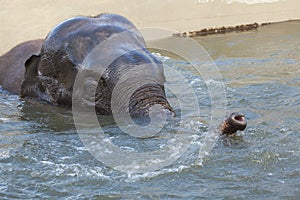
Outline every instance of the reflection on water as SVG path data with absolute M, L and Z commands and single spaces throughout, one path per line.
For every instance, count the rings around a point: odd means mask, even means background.
M 260 28 L 256 31 L 196 38 L 197 42 L 206 48 L 217 64 L 226 85 L 227 105 L 228 112 L 239 111 L 246 113 L 248 121 L 248 128 L 237 136 L 220 140 L 213 150 L 203 161 L 202 165 L 196 164 L 197 150 L 192 147 L 183 157 L 173 164 L 158 171 L 134 175 L 119 172 L 107 167 L 91 156 L 80 140 L 74 127 L 71 110 L 35 102 L 20 100 L 18 96 L 10 95 L 1 89 L 0 94 L 0 197 L 4 199 L 16 198 L 25 199 L 40 198 L 105 199 L 157 199 L 175 198 L 182 199 L 197 199 L 206 197 L 210 199 L 267 199 L 275 197 L 286 199 L 298 199 L 300 195 L 300 154 L 299 150 L 300 104 L 300 21 L 286 22 Z M 194 72 L 189 64 L 177 58 L 164 59 L 164 62 L 175 67 L 188 77 L 198 95 L 202 117 L 192 116 L 186 126 L 195 129 L 194 137 L 200 137 L 206 133 L 210 112 L 210 99 L 206 86 L 200 76 Z M 111 122 L 111 118 L 103 118 L 105 130 L 110 138 L 127 150 L 134 150 L 136 143 L 146 143 L 124 136 Z M 176 102 L 169 93 L 170 102 Z M 168 72 L 167 76 L 172 76 L 172 72 Z

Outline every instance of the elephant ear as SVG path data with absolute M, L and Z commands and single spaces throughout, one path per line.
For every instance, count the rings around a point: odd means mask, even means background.
M 21 90 L 20 93 L 22 98 L 27 96 L 30 97 L 34 97 L 32 98 L 38 97 L 38 95 L 41 91 L 42 89 L 41 84 L 39 80 L 38 73 L 38 68 L 40 61 L 40 55 L 32 55 L 25 63 L 25 73 L 24 80 L 21 86 Z

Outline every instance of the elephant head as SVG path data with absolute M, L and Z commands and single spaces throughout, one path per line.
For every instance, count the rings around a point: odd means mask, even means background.
M 25 79 L 21 88 L 21 96 L 25 97 L 27 96 L 40 99 L 56 105 L 72 105 L 72 93 L 73 95 L 73 101 L 79 101 L 81 105 L 88 106 L 94 106 L 98 114 L 112 114 L 112 105 L 117 108 L 115 112 L 120 112 L 129 111 L 131 116 L 136 116 L 147 115 L 151 106 L 159 104 L 164 109 L 172 113 L 174 112 L 166 98 L 164 87 L 165 80 L 163 70 L 162 63 L 155 58 L 147 49 L 142 36 L 132 23 L 122 16 L 114 14 L 102 14 L 95 17 L 76 17 L 65 21 L 56 26 L 47 36 L 41 50 L 40 56 L 33 56 L 27 60 L 26 65 Z M 80 88 L 74 88 L 74 81 L 80 80 L 81 85 Z

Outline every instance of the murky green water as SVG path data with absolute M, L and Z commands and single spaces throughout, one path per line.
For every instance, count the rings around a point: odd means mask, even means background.
M 36 102 L 25 101 L 2 90 L 0 92 L 0 199 L 18 199 L 57 199 L 61 198 L 70 199 L 239 199 L 300 199 L 300 134 L 300 22 L 295 21 L 262 27 L 257 31 L 193 38 L 207 50 L 217 65 L 226 87 L 227 112 L 240 111 L 246 114 L 248 121 L 248 129 L 231 139 L 221 139 L 201 162 L 197 161 L 198 150 L 193 148 L 184 154 L 180 159 L 168 166 L 154 172 L 138 174 L 129 174 L 117 171 L 105 165 L 93 157 L 82 143 L 73 124 L 72 111 L 65 108 L 55 107 Z M 169 58 L 163 62 L 183 72 L 199 97 L 199 105 L 201 109 L 201 117 L 190 115 L 191 120 L 185 125 L 196 130 L 192 135 L 199 138 L 206 133 L 210 116 L 210 99 L 207 88 L 199 74 L 196 74 L 188 63 L 177 58 Z M 111 118 L 103 117 L 106 132 L 118 145 L 135 148 L 136 142 L 142 146 L 145 141 L 124 136 L 111 122 Z M 150 145 L 155 144 L 159 139 L 147 140 Z M 174 75 L 169 70 L 166 74 L 167 78 Z M 172 95 L 168 94 L 171 102 L 176 102 Z

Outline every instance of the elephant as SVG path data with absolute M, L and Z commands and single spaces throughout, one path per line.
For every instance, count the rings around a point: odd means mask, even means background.
M 8 52 L 0 57 L 0 84 L 5 90 L 9 91 L 14 94 L 19 94 L 20 92 L 21 85 L 24 80 L 25 67 L 24 67 L 26 60 L 30 58 L 33 55 L 37 55 L 41 52 L 40 51 L 43 41 L 43 39 L 36 39 L 38 40 L 33 40 L 21 43 L 13 48 Z
M 42 46 L 40 54 L 31 56 L 25 63 L 25 78 L 21 86 L 21 97 L 28 97 L 41 99 L 55 105 L 72 105 L 72 96 L 75 79 L 79 71 L 87 75 L 82 80 L 87 90 L 96 90 L 95 98 L 87 92 L 77 91 L 83 93 L 79 95 L 83 102 L 88 105 L 95 104 L 96 113 L 108 115 L 112 113 L 111 104 L 112 92 L 118 82 L 130 71 L 135 72 L 138 76 L 125 81 L 123 91 L 134 83 L 139 82 L 139 87 L 131 96 L 129 102 L 129 112 L 131 116 L 141 116 L 147 115 L 151 106 L 157 104 L 161 105 L 167 112 L 175 113 L 166 98 L 164 86 L 165 77 L 164 76 L 162 63 L 153 56 L 146 48 L 145 42 L 141 34 L 131 22 L 124 17 L 116 14 L 101 14 L 94 17 L 79 16 L 67 20 L 59 24 L 50 31 Z M 122 38 L 117 41 L 112 41 L 106 49 L 98 53 L 101 62 L 112 55 L 115 56 L 107 66 L 98 66 L 102 74 L 96 70 L 89 66 L 83 65 L 89 54 L 100 45 L 113 38 L 119 35 L 127 39 L 122 40 Z M 124 101 L 119 94 L 119 97 L 114 99 L 116 101 Z M 92 59 L 86 62 L 94 62 Z
M 162 64 L 147 48 L 142 35 L 130 21 L 124 17 L 117 14 L 104 13 L 93 17 L 79 16 L 61 22 L 51 30 L 44 40 L 32 41 L 24 44 L 31 46 L 26 52 L 27 59 L 23 67 L 18 66 L 24 62 L 23 56 L 22 63 L 16 64 L 12 61 L 13 68 L 19 68 L 14 85 L 1 76 L 4 87 L 13 92 L 20 90 L 19 94 L 23 98 L 31 98 L 45 101 L 51 104 L 69 106 L 78 101 L 81 106 L 93 106 L 97 114 L 104 115 L 113 115 L 113 106 L 117 105 L 117 113 L 128 112 L 132 118 L 150 115 L 151 107 L 157 105 L 169 116 L 176 116 L 174 111 L 167 99 L 164 86 L 165 78 Z M 239 130 L 244 130 L 247 125 L 243 114 L 233 113 L 219 127 L 220 134 L 230 135 Z M 76 81 L 80 81 L 81 88 L 74 88 Z

